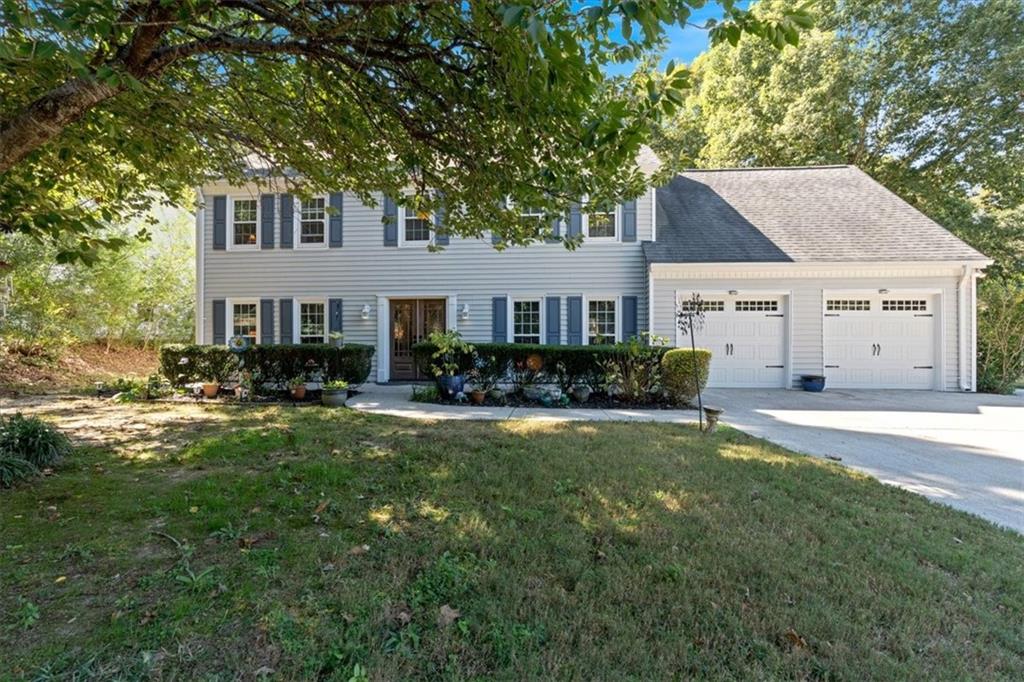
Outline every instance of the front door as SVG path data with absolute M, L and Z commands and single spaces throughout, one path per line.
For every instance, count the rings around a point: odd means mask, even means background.
M 391 313 L 391 327 L 390 331 L 391 347 L 391 380 L 418 380 L 427 378 L 418 371 L 415 365 L 412 350 L 413 345 L 423 340 L 433 331 L 444 331 L 446 324 L 446 299 L 392 299 L 390 303 Z

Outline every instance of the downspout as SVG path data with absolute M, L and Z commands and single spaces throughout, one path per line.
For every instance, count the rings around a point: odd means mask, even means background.
M 652 264 L 648 263 L 647 267 L 648 273 L 648 293 L 647 297 L 648 317 L 648 331 L 649 337 L 654 335 L 654 286 L 653 269 Z
M 972 267 L 971 284 L 972 303 L 971 308 L 970 332 L 971 376 L 971 392 L 977 392 L 977 312 L 978 308 L 977 291 L 977 281 L 980 277 L 984 277 L 984 273 Z
M 961 390 L 966 392 L 972 390 L 972 384 L 968 379 L 967 367 L 968 354 L 967 288 L 972 279 L 973 268 L 964 264 L 958 285 L 958 316 L 957 334 L 958 344 L 958 382 Z
M 202 188 L 196 188 L 196 200 L 195 223 L 196 227 L 195 246 L 196 272 L 195 329 L 195 340 L 197 344 L 203 344 L 204 340 L 205 320 L 204 289 L 204 259 L 205 243 L 204 239 L 205 217 L 205 200 Z

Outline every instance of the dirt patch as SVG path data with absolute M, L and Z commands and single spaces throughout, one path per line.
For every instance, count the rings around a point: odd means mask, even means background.
M 35 353 L 15 349 L 0 353 L 0 395 L 7 396 L 59 392 L 90 387 L 94 381 L 107 381 L 126 376 L 141 378 L 158 371 L 158 356 L 155 348 L 144 349 L 126 344 L 114 344 L 109 349 L 102 342 L 69 347 L 57 356 L 41 352 Z

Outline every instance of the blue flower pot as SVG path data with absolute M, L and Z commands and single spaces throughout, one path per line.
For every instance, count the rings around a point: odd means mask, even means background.
M 825 387 L 825 377 L 820 375 L 801 375 L 801 384 L 804 391 L 813 392 L 822 392 Z
M 464 375 L 455 375 L 453 376 L 441 376 L 438 380 L 438 388 L 443 399 L 448 400 L 452 400 L 460 393 L 464 392 L 465 380 Z

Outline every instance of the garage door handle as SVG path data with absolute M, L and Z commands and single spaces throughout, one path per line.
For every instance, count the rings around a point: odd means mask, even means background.
M 784 368 L 784 365 L 765 365 L 766 368 Z
M 914 317 L 933 317 L 933 314 L 915 314 Z
M 769 317 L 784 317 L 784 314 L 767 314 L 764 316 Z
M 914 369 L 933 369 L 933 366 L 914 366 Z
M 825 365 L 825 368 L 839 368 L 839 365 Z

